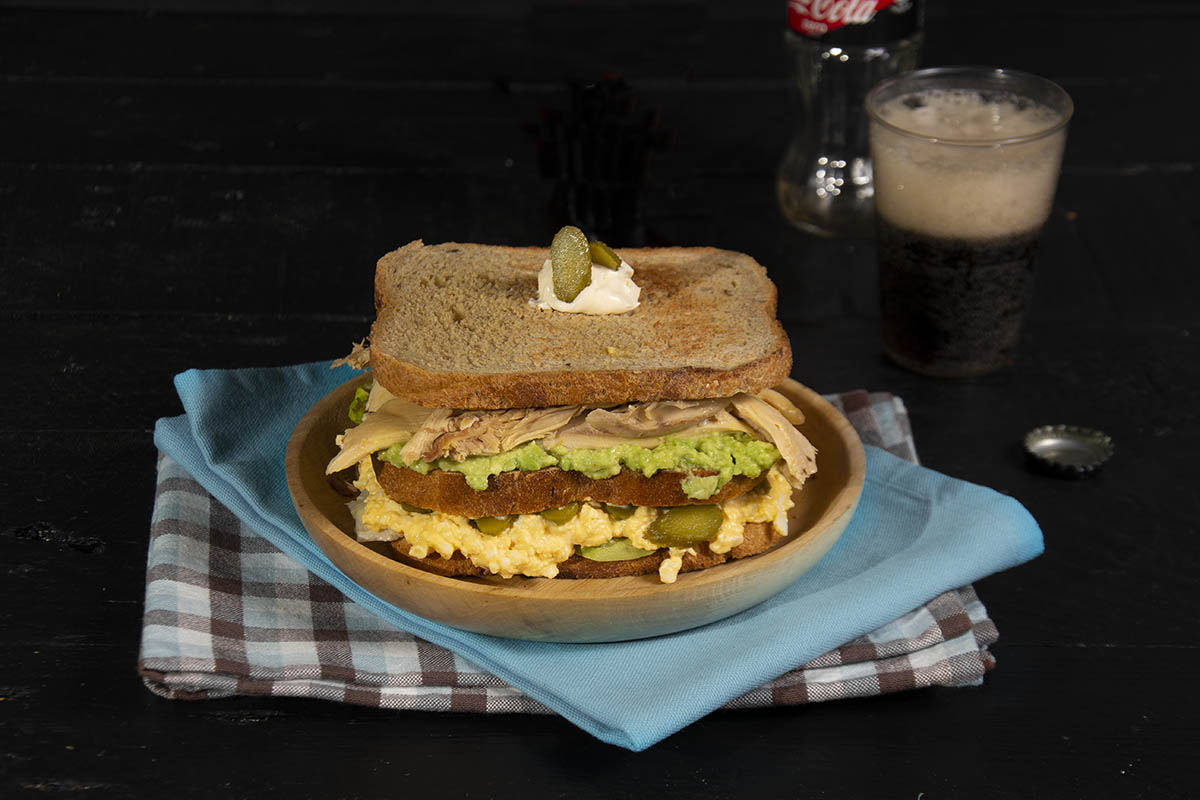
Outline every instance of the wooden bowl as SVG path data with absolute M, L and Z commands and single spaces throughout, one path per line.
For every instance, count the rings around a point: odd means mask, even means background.
M 677 632 L 729 617 L 769 598 L 799 578 L 829 550 L 846 527 L 858 503 L 865 477 L 865 455 L 858 436 L 844 416 L 816 393 L 791 379 L 777 388 L 803 410 L 807 418 L 801 429 L 818 449 L 818 471 L 795 496 L 796 504 L 790 515 L 790 535 L 785 543 L 763 554 L 680 575 L 674 584 L 662 584 L 656 574 L 605 579 L 479 578 L 447 578 L 410 567 L 357 542 L 345 498 L 332 488 L 323 470 L 337 450 L 333 438 L 347 427 L 346 410 L 361 376 L 330 392 L 300 420 L 290 439 L 286 457 L 287 478 L 295 507 L 306 529 L 328 558 L 353 580 L 382 599 L 421 617 L 470 631 L 519 639 L 562 642 L 621 641 Z

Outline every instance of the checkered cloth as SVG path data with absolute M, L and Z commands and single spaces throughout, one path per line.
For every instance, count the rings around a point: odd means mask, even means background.
M 448 650 L 394 628 L 366 611 L 247 528 L 169 457 L 160 455 L 149 551 L 146 594 L 139 671 L 150 690 L 168 698 L 195 699 L 258 695 L 314 697 L 377 707 L 434 711 L 550 713 L 545 706 Z M 997 638 L 997 631 L 971 586 L 940 594 L 922 606 L 868 634 L 812 660 L 727 704 L 731 708 L 785 705 L 876 694 L 935 685 L 976 685 L 996 662 L 987 649 Z M 827 398 L 847 416 L 866 442 L 916 462 L 907 413 L 901 400 L 889 394 L 857 391 Z

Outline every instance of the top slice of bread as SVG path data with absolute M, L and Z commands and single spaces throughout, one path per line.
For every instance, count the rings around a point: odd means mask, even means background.
M 746 254 L 710 248 L 617 249 L 635 271 L 634 280 L 641 288 L 640 306 L 624 314 L 590 315 L 536 309 L 530 302 L 537 294 L 537 274 L 548 257 L 548 249 L 449 243 L 427 246 L 418 240 L 384 256 L 377 264 L 375 284 L 376 321 L 371 329 L 371 364 L 376 380 L 396 396 L 430 408 L 491 409 L 721 397 L 744 391 L 753 393 L 782 382 L 790 372 L 792 350 L 776 315 L 776 292 L 763 267 Z

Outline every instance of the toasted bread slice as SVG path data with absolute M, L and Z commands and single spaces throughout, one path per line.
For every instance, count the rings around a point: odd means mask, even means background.
M 398 397 L 430 408 L 493 409 L 721 397 L 744 391 L 754 393 L 783 381 L 790 372 L 792 350 L 776 317 L 776 291 L 762 266 L 745 254 L 709 248 L 617 249 L 633 269 L 642 294 L 640 307 L 622 314 L 588 315 L 539 310 L 530 302 L 537 296 L 537 277 L 549 250 L 452 243 L 426 246 L 418 239 L 378 261 L 375 284 L 377 319 L 371 330 L 371 364 L 376 380 Z
M 388 462 L 377 461 L 376 472 L 380 485 L 389 497 L 419 507 L 473 518 L 535 513 L 585 499 L 614 504 L 659 507 L 719 503 L 739 496 L 750 490 L 760 480 L 741 476 L 734 477 L 715 494 L 702 500 L 690 499 L 681 489 L 682 474 L 675 472 L 660 472 L 648 478 L 627 468 L 611 478 L 593 479 L 578 472 L 549 467 L 534 471 L 510 471 L 491 476 L 487 490 L 477 492 L 469 487 L 461 473 L 434 470 L 424 475 L 409 469 L 399 468 Z
M 727 553 L 713 553 L 705 543 L 695 548 L 695 553 L 688 553 L 683 556 L 681 572 L 688 572 L 711 567 L 727 561 L 757 555 L 784 543 L 785 538 L 768 523 L 749 523 L 745 526 L 743 543 Z M 621 561 L 595 561 L 576 555 L 559 564 L 559 578 L 609 578 L 654 573 L 668 554 L 665 548 L 644 557 Z M 487 570 L 477 566 L 457 551 L 448 559 L 434 553 L 419 559 L 409 555 L 410 546 L 404 537 L 391 542 L 392 556 L 403 563 L 440 575 L 450 577 L 479 577 L 491 575 Z

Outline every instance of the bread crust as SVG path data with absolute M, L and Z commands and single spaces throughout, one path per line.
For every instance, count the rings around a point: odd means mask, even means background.
M 611 478 L 593 479 L 578 472 L 549 467 L 533 471 L 512 471 L 490 476 L 487 490 L 477 491 L 469 487 L 464 476 L 459 473 L 436 470 L 424 475 L 377 459 L 375 463 L 378 482 L 389 497 L 419 507 L 472 518 L 535 513 L 577 501 L 588 500 L 613 504 L 657 507 L 720 503 L 739 496 L 750 490 L 762 478 L 734 477 L 711 497 L 699 500 L 688 497 L 681 489 L 682 472 L 660 472 L 648 478 L 627 468 Z
M 680 572 L 688 572 L 708 568 L 728 561 L 757 555 L 772 549 L 786 541 L 786 537 L 780 534 L 769 523 L 749 523 L 744 527 L 744 542 L 727 553 L 713 553 L 706 543 L 696 547 L 694 553 L 686 553 L 683 557 Z M 558 564 L 558 578 L 611 578 L 656 573 L 661 563 L 670 553 L 664 548 L 644 557 L 622 561 L 595 562 L 577 554 Z M 410 544 L 402 537 L 391 543 L 393 558 L 410 566 L 447 577 L 482 577 L 492 575 L 486 569 L 476 566 L 458 551 L 449 558 L 444 558 L 435 552 L 424 558 L 415 558 L 409 554 Z
M 409 401 L 431 408 L 484 409 L 529 408 L 584 404 L 608 405 L 659 400 L 683 400 L 733 396 L 740 392 L 755 393 L 780 383 L 789 376 L 791 361 L 790 347 L 785 340 L 771 352 L 754 361 L 726 369 L 685 366 L 656 369 L 579 372 L 568 370 L 498 373 L 431 372 L 372 348 L 371 365 L 375 379 L 391 392 Z
M 641 305 L 629 313 L 597 316 L 538 310 L 529 303 L 536 294 L 536 273 L 548 255 L 548 249 L 449 243 L 428 246 L 418 240 L 382 257 L 377 264 L 375 286 L 377 318 L 371 332 L 371 364 L 376 380 L 397 397 L 431 408 L 497 409 L 712 398 L 766 389 L 788 378 L 793 360 L 789 341 L 776 317 L 777 292 L 762 266 L 745 254 L 711 248 L 622 248 L 617 252 L 633 265 L 642 294 Z

